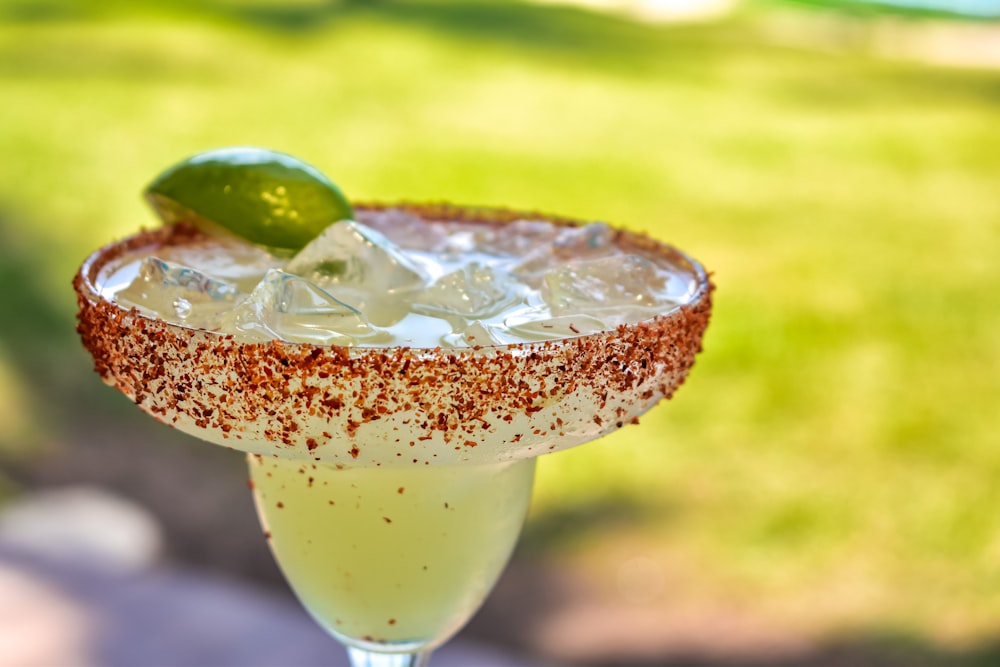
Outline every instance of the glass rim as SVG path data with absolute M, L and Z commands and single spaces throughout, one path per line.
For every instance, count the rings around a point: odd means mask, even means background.
M 694 258 L 672 245 L 658 241 L 645 234 L 612 226 L 617 242 L 624 240 L 631 246 L 656 254 L 674 263 L 680 263 L 694 275 L 698 287 L 686 304 L 678 304 L 641 320 L 598 331 L 543 340 L 474 345 L 459 347 L 406 345 L 361 345 L 341 346 L 289 341 L 235 341 L 238 345 L 267 345 L 276 342 L 284 346 L 311 348 L 343 347 L 351 355 L 386 352 L 403 349 L 430 354 L 438 353 L 455 354 L 480 353 L 491 350 L 525 350 L 570 340 L 598 336 L 612 332 L 622 326 L 629 327 L 670 315 L 683 306 L 700 302 L 713 287 L 708 271 Z M 130 316 L 170 329 L 204 332 L 208 336 L 231 337 L 231 334 L 168 321 L 122 306 L 103 297 L 97 285 L 97 276 L 108 263 L 129 252 L 166 243 L 172 238 L 199 238 L 203 233 L 184 225 L 145 229 L 102 246 L 88 255 L 82 263 L 77 275 L 79 282 L 78 293 L 94 302 L 109 303 Z M 495 225 L 521 220 L 539 220 L 562 226 L 580 226 L 590 222 L 557 215 L 499 207 L 477 206 L 462 206 L 443 203 L 419 204 L 408 202 L 394 203 L 361 203 L 353 205 L 356 211 L 373 211 L 397 209 L 416 214 L 426 219 L 474 224 Z
M 690 266 L 698 284 L 690 302 L 640 321 L 593 333 L 557 339 L 462 348 L 390 346 L 334 346 L 305 343 L 240 341 L 236 336 L 171 323 L 123 307 L 99 295 L 96 278 L 103 267 L 128 252 L 153 244 L 201 237 L 195 229 L 182 225 L 145 230 L 94 251 L 83 263 L 74 280 L 79 302 L 78 330 L 101 376 L 156 418 L 203 439 L 247 452 L 353 465 L 430 464 L 518 459 L 580 444 L 633 421 L 683 383 L 707 327 L 714 285 L 702 265 L 681 251 L 644 234 L 613 227 L 617 242 Z M 519 220 L 544 220 L 561 225 L 585 224 L 570 218 L 502 208 L 402 203 L 357 205 L 359 210 L 401 209 L 431 220 L 497 225 Z M 390 458 L 377 453 L 367 456 L 358 443 L 344 451 L 328 451 L 330 440 L 364 440 L 395 441 Z

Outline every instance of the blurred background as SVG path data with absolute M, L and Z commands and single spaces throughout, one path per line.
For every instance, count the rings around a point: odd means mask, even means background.
M 532 513 L 510 571 L 462 637 L 534 665 L 1000 665 L 1000 78 L 1000 0 L 781 2 L 777 0 L 605 0 L 526 2 L 476 0 L 214 0 L 162 3 L 0 0 L 0 581 L 47 591 L 55 607 L 0 605 L 0 664 L 79 664 L 33 648 L 68 642 L 59 618 L 107 638 L 130 619 L 82 607 L 68 614 L 65 569 L 81 565 L 66 544 L 129 573 L 182 572 L 202 588 L 248 586 L 272 603 L 288 598 L 255 523 L 241 456 L 193 441 L 151 421 L 99 381 L 76 338 L 71 277 L 91 249 L 155 222 L 138 194 L 159 171 L 194 152 L 231 144 L 261 144 L 294 154 L 322 168 L 356 200 L 438 200 L 528 208 L 621 224 L 673 242 L 714 270 L 719 292 L 704 351 L 683 390 L 634 426 L 591 445 L 542 459 Z M 170 664 L 167 648 L 189 637 L 157 638 L 151 626 L 128 626 L 137 654 L 92 656 L 90 664 Z M 288 654 L 264 652 L 252 664 L 287 664 Z M 219 653 L 201 664 L 238 664 L 235 654 Z M 267 636 L 276 652 L 297 635 Z

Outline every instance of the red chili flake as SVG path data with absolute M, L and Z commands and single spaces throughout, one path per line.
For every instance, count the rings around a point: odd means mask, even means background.
M 388 624 L 390 625 L 394 625 L 396 624 L 396 620 L 395 618 L 392 618 L 388 619 Z
M 397 493 L 401 495 L 404 493 L 405 489 L 404 487 L 400 487 L 397 489 Z
M 391 518 L 383 516 L 383 520 L 388 524 L 391 524 L 392 522 Z
M 249 489 L 252 491 L 255 489 L 255 482 L 254 484 L 253 480 L 248 480 L 247 484 Z
M 276 504 L 277 508 L 279 509 L 283 509 L 284 507 L 284 506 L 283 502 L 279 501 Z
M 318 443 L 316 439 L 312 438 L 308 438 L 306 442 L 307 448 L 309 451 L 313 451 L 318 447 Z
M 349 453 L 352 457 L 356 459 L 360 453 L 360 449 L 355 444 L 349 451 Z
M 478 443 L 475 442 L 470 440 L 468 440 L 463 443 L 467 447 L 472 448 L 476 447 Z

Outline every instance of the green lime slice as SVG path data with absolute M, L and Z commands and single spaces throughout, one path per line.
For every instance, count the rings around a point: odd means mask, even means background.
M 165 223 L 190 222 L 211 234 L 222 228 L 251 242 L 274 249 L 296 251 L 303 247 L 329 225 L 341 220 L 353 218 L 353 210 L 339 188 L 316 168 L 289 155 L 258 147 L 230 147 L 199 153 L 162 172 L 145 190 L 145 198 Z

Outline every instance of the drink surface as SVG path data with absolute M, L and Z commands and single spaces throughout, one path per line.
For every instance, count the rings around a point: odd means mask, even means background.
M 282 341 L 323 345 L 374 347 L 455 348 L 499 345 L 574 337 L 649 319 L 691 302 L 700 290 L 698 270 L 680 253 L 670 256 L 620 244 L 617 233 L 604 223 L 570 226 L 524 218 L 500 226 L 428 220 L 400 209 L 358 211 L 358 221 L 337 221 L 293 257 L 277 255 L 237 239 L 201 239 L 188 244 L 145 250 L 126 256 L 105 269 L 98 281 L 101 294 L 123 306 L 177 325 L 231 334 L 246 342 Z
M 391 651 L 425 650 L 443 642 L 462 626 L 481 604 L 507 562 L 517 538 L 528 506 L 535 459 L 479 466 L 338 469 L 332 465 L 262 457 L 249 457 L 256 505 L 276 560 L 302 603 L 322 626 L 346 643 Z

